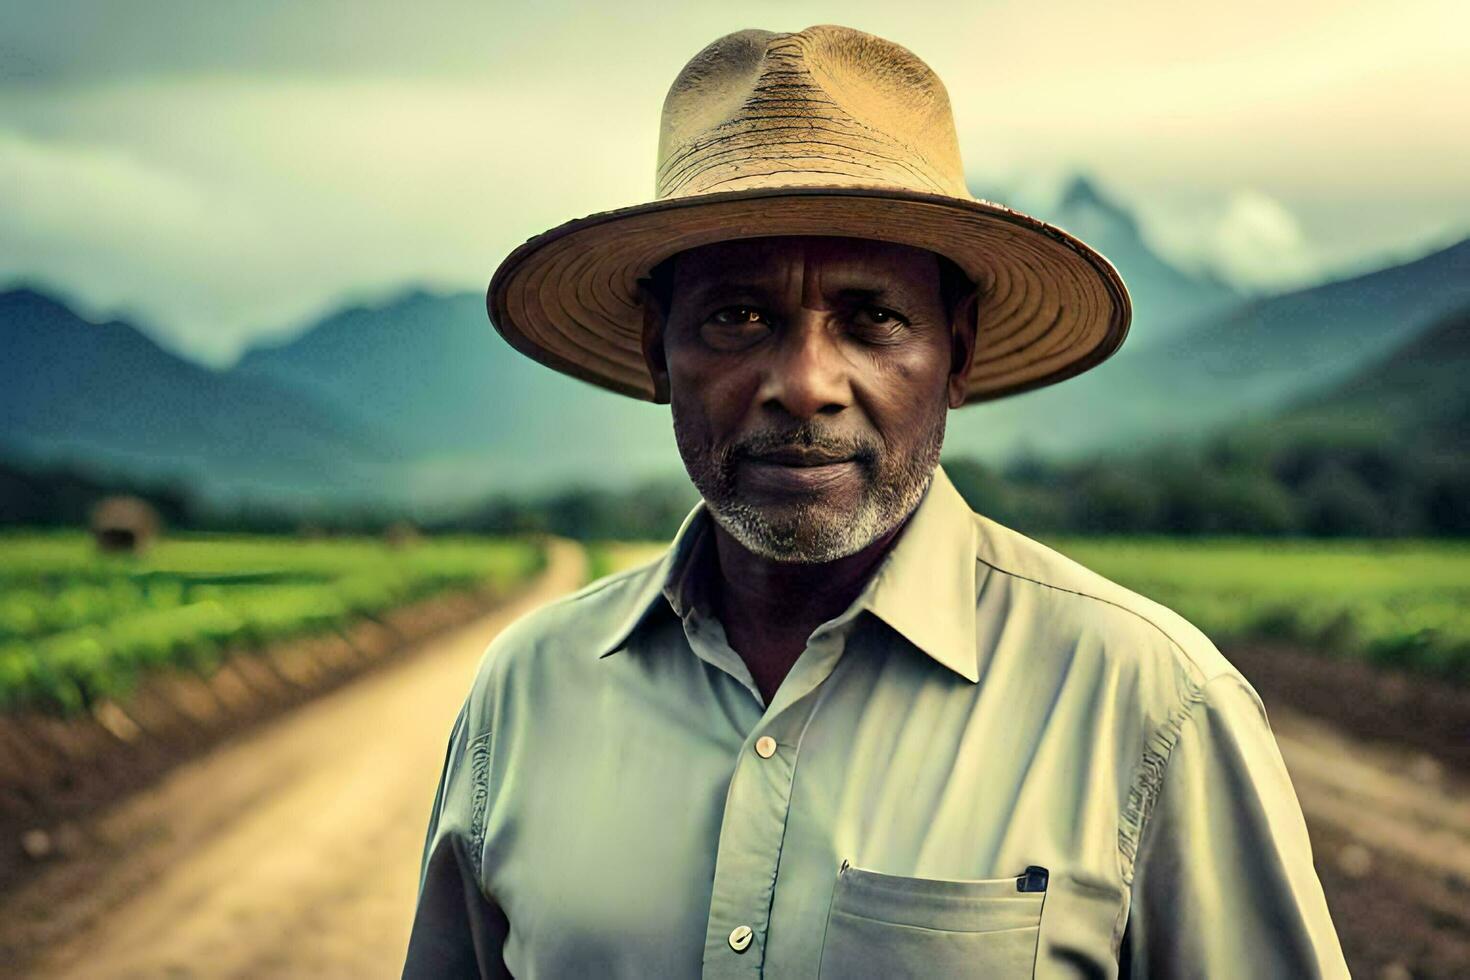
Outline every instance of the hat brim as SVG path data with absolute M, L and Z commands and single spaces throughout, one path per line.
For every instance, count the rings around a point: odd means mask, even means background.
M 715 192 L 636 205 L 575 219 L 532 238 L 509 254 L 494 272 L 486 295 L 492 325 L 516 350 L 556 370 L 614 392 L 654 402 L 654 386 L 641 350 L 642 312 L 635 283 L 655 265 L 676 252 L 719 241 L 779 235 L 815 235 L 866 238 L 924 248 L 949 257 L 981 287 L 977 345 L 964 404 L 1000 398 L 1068 379 L 1101 363 L 1122 345 L 1131 317 L 1131 300 L 1119 273 L 1104 257 L 1068 232 L 1023 213 L 987 201 L 885 188 L 820 186 Z

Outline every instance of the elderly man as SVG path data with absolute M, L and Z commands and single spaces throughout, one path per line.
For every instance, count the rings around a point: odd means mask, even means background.
M 571 222 L 526 242 L 491 278 L 490 319 L 516 349 L 572 376 L 670 407 L 676 443 L 701 499 L 658 560 L 594 583 L 517 621 L 492 643 L 453 730 L 432 814 L 405 976 L 791 977 L 1346 976 L 1345 965 L 1315 872 L 1303 819 L 1256 692 L 1204 636 L 1178 616 L 969 509 L 938 464 L 948 410 L 1065 379 L 1100 362 L 1121 343 L 1129 317 L 1127 291 L 1106 260 L 1064 231 L 967 194 L 945 90 L 927 66 L 899 45 L 849 29 L 824 25 L 790 35 L 748 30 L 716 40 L 687 64 L 665 100 L 656 201 Z

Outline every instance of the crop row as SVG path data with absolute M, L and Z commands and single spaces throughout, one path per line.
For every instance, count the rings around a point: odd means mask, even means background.
M 182 667 L 208 673 L 227 649 L 259 647 L 289 637 L 344 628 L 350 623 L 446 590 L 476 588 L 506 591 L 535 572 L 545 560 L 541 549 L 531 542 L 433 538 L 403 549 L 375 541 L 209 538 L 169 539 L 142 557 L 96 554 L 81 534 L 0 536 L 0 708 L 37 707 L 65 713 L 126 694 L 146 672 L 165 667 Z

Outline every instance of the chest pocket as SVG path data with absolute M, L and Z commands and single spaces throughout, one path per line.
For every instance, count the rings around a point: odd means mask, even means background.
M 1034 972 L 1044 891 L 1018 889 L 1018 878 L 954 880 L 896 876 L 863 869 L 846 862 L 837 875 L 818 972 L 821 980 L 845 980 L 849 978 L 956 977 L 1031 978 Z M 1044 887 L 1032 876 L 1024 887 Z

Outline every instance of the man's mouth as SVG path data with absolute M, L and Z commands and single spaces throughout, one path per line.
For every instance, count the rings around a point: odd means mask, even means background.
M 791 447 L 748 457 L 742 469 L 747 485 L 756 492 L 773 492 L 784 497 L 801 496 L 838 490 L 852 492 L 855 486 L 858 467 L 853 456 L 809 448 Z
M 850 455 L 835 454 L 827 451 L 800 447 L 789 447 L 751 457 L 753 462 L 798 467 L 820 467 L 851 461 L 854 457 Z

